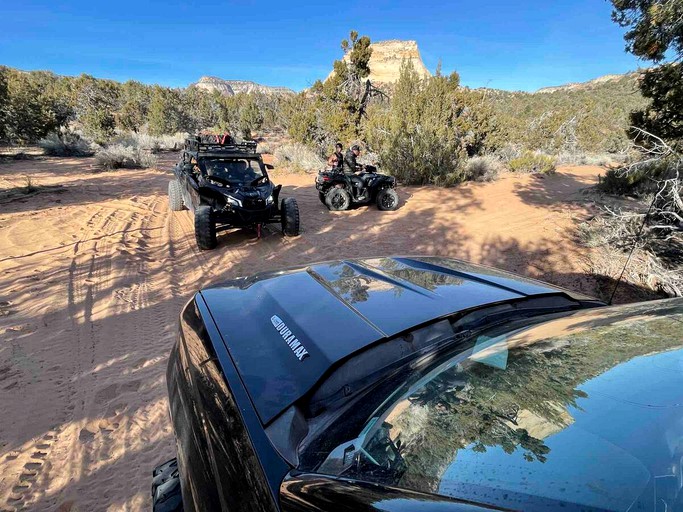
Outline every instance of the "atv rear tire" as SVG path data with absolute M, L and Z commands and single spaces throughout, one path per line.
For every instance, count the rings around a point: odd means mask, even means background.
M 334 187 L 327 192 L 325 198 L 325 203 L 330 211 L 343 211 L 348 209 L 351 204 L 351 198 L 349 193 L 345 189 Z
M 180 211 L 184 209 L 184 205 L 181 188 L 180 182 L 176 179 L 169 181 L 168 188 L 168 195 L 169 211 Z
M 194 220 L 195 226 L 195 235 L 198 247 L 203 250 L 209 250 L 213 249 L 217 246 L 216 225 L 211 207 L 207 205 L 200 205 L 195 211 L 195 216 Z
M 318 192 L 319 200 L 320 200 L 322 204 L 326 205 L 326 197 L 324 193 L 322 192 Z
M 379 191 L 377 195 L 376 202 L 378 209 L 384 211 L 392 211 L 397 209 L 399 204 L 399 198 L 397 193 L 394 189 L 390 188 L 386 188 Z
M 298 206 L 296 199 L 291 197 L 289 198 L 282 199 L 281 204 L 281 217 L 282 231 L 285 236 L 298 236 L 300 231 L 300 216 Z

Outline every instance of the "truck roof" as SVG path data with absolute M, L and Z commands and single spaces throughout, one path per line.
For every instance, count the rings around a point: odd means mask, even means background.
M 432 257 L 389 257 L 333 261 L 237 279 L 199 292 L 206 304 L 240 375 L 262 422 L 266 425 L 289 406 L 307 393 L 336 366 L 368 348 L 437 320 L 484 306 L 541 296 L 562 296 L 580 302 L 587 301 L 596 306 L 597 301 L 585 296 L 495 269 L 451 259 Z

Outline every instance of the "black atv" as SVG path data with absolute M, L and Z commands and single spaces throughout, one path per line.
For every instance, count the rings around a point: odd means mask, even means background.
M 379 210 L 396 210 L 399 204 L 399 198 L 395 189 L 396 185 L 396 178 L 378 173 L 374 166 L 364 166 L 363 171 L 353 176 L 358 180 L 354 183 L 351 175 L 345 174 L 342 169 L 324 170 L 319 171 L 316 181 L 316 188 L 318 192 L 320 201 L 332 211 L 341 211 L 349 209 L 352 204 L 367 204 L 375 201 Z
M 199 249 L 214 249 L 217 244 L 216 232 L 237 228 L 254 228 L 260 239 L 263 224 L 280 223 L 284 236 L 295 236 L 299 234 L 299 210 L 295 198 L 278 199 L 282 185 L 274 186 L 266 172 L 273 167 L 263 163 L 261 155 L 256 152 L 256 142 L 250 141 L 238 143 L 228 135 L 205 135 L 187 138 L 181 159 L 173 169 L 176 178 L 168 184 L 169 210 L 178 211 L 186 207 L 193 211 L 195 218 L 195 235 Z

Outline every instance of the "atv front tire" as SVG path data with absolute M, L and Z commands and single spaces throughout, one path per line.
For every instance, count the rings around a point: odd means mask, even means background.
M 282 199 L 281 204 L 281 217 L 282 231 L 285 236 L 298 236 L 300 231 L 300 218 L 298 206 L 296 199 L 291 197 L 289 198 Z
M 330 211 L 343 211 L 348 209 L 351 204 L 351 198 L 349 193 L 345 189 L 334 187 L 327 192 L 325 198 L 325 203 Z
M 397 193 L 394 189 L 390 188 L 386 188 L 379 191 L 377 195 L 376 202 L 378 209 L 384 211 L 392 211 L 397 209 L 399 204 L 399 198 Z
M 168 195 L 169 211 L 180 211 L 184 209 L 184 205 L 181 191 L 181 187 L 180 182 L 176 179 L 169 181 L 168 188 Z
M 195 226 L 195 235 L 198 247 L 203 250 L 209 250 L 214 249 L 217 245 L 216 226 L 211 207 L 207 205 L 200 205 L 195 211 L 195 216 L 194 220 Z

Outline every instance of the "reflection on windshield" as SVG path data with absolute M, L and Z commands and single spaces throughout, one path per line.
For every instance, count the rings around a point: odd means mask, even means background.
M 683 307 L 674 316 L 662 317 L 633 314 L 634 322 L 605 325 L 564 336 L 546 337 L 529 343 L 531 329 L 502 336 L 480 337 L 471 350 L 429 371 L 418 380 L 399 388 L 371 417 L 361 435 L 334 450 L 318 470 L 386 484 L 525 510 L 552 510 L 569 505 L 586 510 L 624 510 L 683 511 L 683 410 Z
M 232 184 L 246 185 L 251 183 L 258 178 L 264 175 L 258 162 L 254 160 L 208 160 L 201 162 L 205 171 L 208 176 L 216 177 Z

